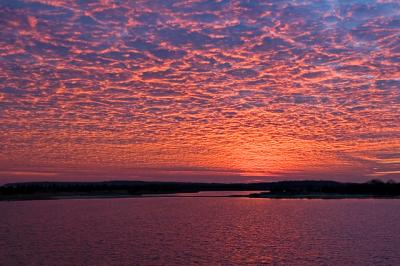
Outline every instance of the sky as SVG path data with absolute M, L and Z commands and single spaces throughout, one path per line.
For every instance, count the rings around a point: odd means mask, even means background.
M 140 180 L 226 182 L 247 182 L 310 179 L 324 179 L 361 182 L 376 178 L 400 180 L 400 2 L 396 0 L 277 0 L 273 1 L 237 0 L 200 0 L 186 1 L 160 0 L 130 1 L 108 0 L 0 0 L 0 183 L 41 180 Z

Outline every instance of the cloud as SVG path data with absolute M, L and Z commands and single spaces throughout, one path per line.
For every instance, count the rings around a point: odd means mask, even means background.
M 278 51 L 284 49 L 291 48 L 292 46 L 290 43 L 281 38 L 279 38 L 265 37 L 264 39 L 263 37 L 261 44 L 255 46 L 255 50 L 258 51 Z
M 111 169 L 129 169 L 124 174 L 132 177 L 135 169 L 164 167 L 195 169 L 224 169 L 244 176 L 248 173 L 263 173 L 267 176 L 285 175 L 318 178 L 322 175 L 349 178 L 376 173 L 369 160 L 357 160 L 359 154 L 375 155 L 398 149 L 400 88 L 399 77 L 400 30 L 398 1 L 239 1 L 82 1 L 6 0 L 0 2 L 0 124 L 1 168 L 17 170 L 29 166 L 31 172 L 42 172 L 34 169 L 76 169 L 83 171 L 93 169 L 109 173 Z M 381 163 L 379 171 L 398 175 L 392 163 Z M 142 176 L 150 179 L 151 170 Z

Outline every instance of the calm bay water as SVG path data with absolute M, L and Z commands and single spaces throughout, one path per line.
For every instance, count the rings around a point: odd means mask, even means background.
M 400 265 L 400 200 L 355 199 L 337 200 L 280 200 L 237 198 L 133 198 L 131 199 L 89 199 L 12 202 L 0 202 L 0 265 L 236 265 L 261 265 L 265 264 L 286 265 Z

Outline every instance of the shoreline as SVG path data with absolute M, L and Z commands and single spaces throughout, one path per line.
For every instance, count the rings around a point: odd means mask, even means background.
M 200 183 L 166 182 L 124 181 L 117 181 L 87 182 L 40 182 L 14 183 L 6 184 L 0 187 L 0 201 L 43 200 L 73 199 L 132 198 L 169 197 L 231 197 L 254 198 L 282 199 L 400 199 L 400 183 L 374 180 L 364 183 L 342 183 L 334 181 L 322 180 L 284 181 L 260 183 Z
M 255 194 L 247 196 L 250 198 L 264 199 L 400 199 L 400 196 L 396 195 L 386 195 L 366 194 L 291 194 L 293 195 L 287 194 L 263 194 L 259 195 Z
M 400 199 L 400 196 L 394 195 L 393 196 L 387 195 L 358 194 L 294 194 L 290 195 L 286 194 L 276 194 L 262 193 L 258 194 L 238 195 L 192 195 L 156 194 L 131 195 L 125 194 L 103 195 L 34 195 L 36 196 L 27 195 L 0 196 L 0 202 L 5 201 L 26 201 L 49 200 L 57 200 L 80 199 L 110 199 L 133 198 L 204 198 L 238 198 L 261 199 L 280 199 L 284 200 L 297 199 L 322 199 L 326 200 L 333 199 Z

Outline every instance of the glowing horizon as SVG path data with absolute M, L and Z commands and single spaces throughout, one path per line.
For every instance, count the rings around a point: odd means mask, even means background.
M 197 181 L 267 181 L 281 179 L 331 179 L 345 181 L 360 181 L 375 178 L 400 179 L 400 5 L 399 1 L 371 0 L 338 1 L 334 0 L 308 1 L 168 1 L 157 1 L 3 0 L 0 4 L 0 129 L 0 182 L 27 180 L 68 180 L 123 179 Z

